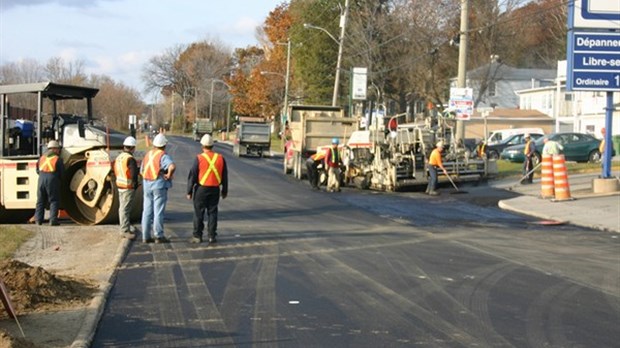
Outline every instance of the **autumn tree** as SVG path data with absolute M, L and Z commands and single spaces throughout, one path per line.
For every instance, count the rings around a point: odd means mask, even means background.
M 128 123 L 129 115 L 134 115 L 141 116 L 145 106 L 141 99 L 138 91 L 112 79 L 104 75 L 91 75 L 88 80 L 88 85 L 100 89 L 93 101 L 93 113 L 98 119 L 111 128 L 116 129 L 122 132 L 128 132 L 129 127 Z
M 200 95 L 205 96 L 211 93 L 211 88 L 214 80 L 222 80 L 229 75 L 231 63 L 231 54 L 226 46 L 218 42 L 207 40 L 186 45 L 177 45 L 170 48 L 160 55 L 151 58 L 143 70 L 143 79 L 147 91 L 160 90 L 164 96 L 172 98 L 176 95 L 180 96 L 185 114 L 181 118 L 183 129 L 198 116 L 191 113 L 191 110 L 198 110 L 198 114 L 214 118 L 215 114 L 223 116 L 226 103 L 221 102 L 227 100 L 227 92 L 221 88 L 213 89 L 214 95 L 209 95 L 209 103 L 206 102 L 207 98 L 196 98 Z M 214 115 L 207 115 L 210 108 L 214 110 Z M 187 103 L 194 102 L 193 108 Z
M 264 59 L 264 50 L 255 46 L 251 46 L 246 48 L 236 50 L 233 59 L 235 68 L 227 81 L 231 87 L 235 112 L 241 115 L 252 116 L 263 116 L 262 111 L 262 106 L 266 98 L 265 89 L 256 84 L 256 80 L 262 78 L 260 71 L 257 67 Z

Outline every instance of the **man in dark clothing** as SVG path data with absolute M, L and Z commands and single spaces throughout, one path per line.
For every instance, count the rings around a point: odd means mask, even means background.
M 227 196 L 228 188 L 227 165 L 222 155 L 212 151 L 213 141 L 211 135 L 207 134 L 202 137 L 201 141 L 203 152 L 196 157 L 188 176 L 187 199 L 193 199 L 194 212 L 193 225 L 193 236 L 190 240 L 191 243 L 201 243 L 204 227 L 204 215 L 206 210 L 208 218 L 207 230 L 209 243 L 216 243 L 218 215 L 218 207 L 220 195 L 224 200 Z
M 523 171 L 524 179 L 520 182 L 523 184 L 532 184 L 534 174 L 532 170 L 533 168 L 533 157 L 535 156 L 536 148 L 534 141 L 532 141 L 528 132 L 524 136 L 526 143 L 524 150 L 524 155 L 525 157 L 523 167 Z
M 39 175 L 38 183 L 37 198 L 35 214 L 35 221 L 39 226 L 43 223 L 45 208 L 49 202 L 50 212 L 50 217 L 49 221 L 51 226 L 55 226 L 59 225 L 58 218 L 58 214 L 60 195 L 61 176 L 64 170 L 64 165 L 60 155 L 61 150 L 58 141 L 52 140 L 47 145 L 48 151 L 42 155 L 37 163 L 36 171 Z
M 319 190 L 319 179 L 318 166 L 324 160 L 325 156 L 325 151 L 319 151 L 312 155 L 307 159 L 306 163 L 307 173 L 308 179 L 311 185 L 312 189 Z

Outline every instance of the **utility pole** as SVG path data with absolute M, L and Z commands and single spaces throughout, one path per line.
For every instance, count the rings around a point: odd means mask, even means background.
M 466 88 L 467 47 L 468 33 L 468 6 L 469 0 L 461 0 L 461 20 L 460 27 L 459 50 L 458 72 L 457 81 L 457 88 Z M 465 125 L 463 120 L 457 120 L 456 129 L 456 137 L 457 143 L 460 139 L 464 141 L 465 135 Z
M 346 0 L 345 3 L 344 13 L 340 16 L 340 25 L 341 31 L 339 39 L 339 45 L 337 61 L 334 89 L 332 103 L 332 107 L 337 105 L 338 94 L 340 75 L 341 64 L 343 49 L 343 45 L 344 37 L 346 30 L 346 22 L 348 14 L 349 8 L 349 0 Z
M 289 90 L 290 68 L 291 46 L 290 38 L 286 42 L 287 48 L 287 61 L 286 65 L 285 84 L 284 107 L 283 105 L 284 110 L 282 114 L 283 116 L 281 120 L 280 128 L 284 129 L 284 124 L 288 119 L 288 98 Z

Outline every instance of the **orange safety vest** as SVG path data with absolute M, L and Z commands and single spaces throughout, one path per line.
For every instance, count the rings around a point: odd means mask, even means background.
M 480 144 L 478 147 L 478 156 L 481 157 L 485 154 L 486 150 L 486 144 Z
M 56 171 L 56 165 L 59 158 L 59 156 L 55 154 L 52 154 L 48 155 L 44 155 L 40 157 L 38 165 L 39 165 L 39 171 L 42 172 L 48 173 L 52 173 Z
M 129 159 L 133 158 L 132 154 L 126 152 L 122 152 L 116 159 L 114 166 L 114 171 L 116 178 L 116 184 L 119 189 L 128 189 L 133 188 L 133 184 L 128 163 L 129 163 Z
M 221 184 L 222 180 L 224 165 L 224 160 L 222 156 L 214 152 L 207 152 L 201 154 L 197 156 L 198 160 L 198 177 L 200 186 L 213 187 L 217 187 Z
M 340 160 L 339 148 L 330 147 L 329 149 L 330 155 L 327 165 L 331 167 L 336 168 L 339 166 Z
M 531 142 L 531 140 L 527 142 L 524 149 L 524 153 L 525 155 L 529 154 L 530 150 Z
M 429 160 L 429 164 L 434 166 L 441 167 L 442 165 L 442 160 L 440 151 L 436 148 L 431 152 L 431 154 Z
M 325 153 L 323 150 L 312 155 L 311 158 L 314 161 L 319 161 L 325 158 Z
M 146 155 L 143 161 L 144 165 L 143 165 L 141 174 L 142 174 L 143 179 L 147 180 L 152 181 L 156 180 L 159 174 L 160 170 L 161 159 L 165 152 L 159 149 L 155 149 L 149 151 Z

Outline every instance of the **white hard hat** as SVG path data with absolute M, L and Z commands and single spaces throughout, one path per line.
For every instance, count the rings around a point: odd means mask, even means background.
M 438 147 L 443 147 L 444 145 L 443 141 L 439 141 L 436 145 Z
M 166 137 L 162 134 L 160 133 L 156 135 L 153 141 L 153 146 L 158 147 L 162 147 L 166 146 L 168 142 Z
M 524 136 L 524 138 L 530 138 L 530 134 L 529 133 L 525 133 Z
M 47 146 L 48 149 L 59 148 L 60 148 L 60 146 L 59 142 L 55 140 L 51 140 L 51 142 L 50 140 Z
M 204 135 L 203 135 L 200 141 L 201 145 L 206 146 L 213 146 L 213 140 L 211 135 L 207 134 L 206 134 Z
M 123 146 L 130 147 L 135 147 L 137 144 L 137 142 L 135 138 L 131 136 L 130 136 L 126 138 L 123 143 Z

